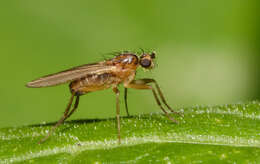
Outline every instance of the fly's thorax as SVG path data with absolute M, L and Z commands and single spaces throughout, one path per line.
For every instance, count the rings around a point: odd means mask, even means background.
M 136 70 L 139 65 L 139 58 L 133 53 L 125 53 L 121 54 L 112 59 L 111 61 L 116 68 L 113 72 L 117 76 L 120 81 L 119 83 L 124 82 L 122 83 L 127 84 L 129 83 L 133 80 L 134 80 L 136 74 Z
M 132 72 L 123 80 L 124 82 L 123 81 L 124 86 L 126 86 L 134 80 L 136 75 L 136 72 Z
M 134 71 L 137 67 L 139 63 L 138 58 L 135 54 L 131 53 L 124 53 L 122 54 L 121 54 L 117 56 L 110 61 L 112 65 L 114 65 L 118 67 L 119 70 L 119 68 L 124 69 L 134 69 Z

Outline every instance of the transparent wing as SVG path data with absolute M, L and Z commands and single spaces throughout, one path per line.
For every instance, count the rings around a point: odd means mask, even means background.
M 88 64 L 76 67 L 57 73 L 48 75 L 32 81 L 26 84 L 28 85 L 25 86 L 35 88 L 52 86 L 65 83 L 76 80 L 91 74 L 101 74 L 103 73 L 112 71 L 115 67 L 116 66 L 105 65 L 104 62 L 99 63 L 89 64 Z

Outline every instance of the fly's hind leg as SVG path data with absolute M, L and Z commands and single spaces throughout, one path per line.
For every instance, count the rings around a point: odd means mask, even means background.
M 76 98 L 76 101 L 75 101 L 73 109 L 69 112 L 71 113 L 68 113 L 67 117 L 63 120 L 65 121 L 67 119 L 74 113 L 78 106 L 79 102 L 79 96 L 80 98 L 79 94 Z
M 71 97 L 67 106 L 65 110 L 64 114 L 60 119 L 52 128 L 49 132 L 46 137 L 45 137 L 37 143 L 40 144 L 48 139 L 50 135 L 54 132 L 56 128 L 64 122 L 76 109 L 78 105 L 79 100 L 79 96 L 77 96 L 76 101 L 74 105 L 74 107 L 70 113 L 69 113 L 73 100 L 75 96 L 75 93 L 72 93 Z
M 171 117 L 167 111 L 163 108 L 161 103 L 154 88 L 150 85 L 147 84 L 148 82 L 144 80 L 140 79 L 141 80 L 135 80 L 128 84 L 125 84 L 126 89 L 127 88 L 140 89 L 148 89 L 152 90 L 152 92 L 156 101 L 158 105 L 165 114 L 172 122 L 177 123 L 178 123 L 177 120 L 176 120 L 172 117 Z

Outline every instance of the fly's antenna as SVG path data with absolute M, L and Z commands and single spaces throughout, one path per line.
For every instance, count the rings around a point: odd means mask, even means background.
M 157 60 L 158 58 L 157 57 L 153 59 L 154 63 L 154 67 L 158 67 L 158 63 Z M 157 55 L 157 52 L 154 50 L 151 52 Z

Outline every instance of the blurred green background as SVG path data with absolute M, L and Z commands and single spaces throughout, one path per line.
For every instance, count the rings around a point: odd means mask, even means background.
M 151 77 L 157 79 L 169 103 L 176 108 L 198 104 L 214 104 L 233 103 L 260 98 L 259 73 L 259 29 L 257 7 L 260 3 L 256 0 L 215 0 L 209 1 L 197 0 L 139 1 L 135 0 L 129 1 L 104 0 L 96 1 L 85 0 L 75 1 L 37 1 L 33 0 L 21 1 L 0 1 L 0 49 L 1 61 L 0 70 L 1 75 L 0 98 L 1 102 L 0 127 L 14 126 L 54 121 L 58 120 L 63 112 L 70 96 L 68 85 L 46 88 L 34 89 L 24 87 L 27 82 L 44 75 L 57 72 L 75 66 L 102 60 L 105 53 L 121 50 L 137 50 L 141 48 L 157 51 L 157 68 L 150 72 L 139 71 L 137 77 Z M 78 111 L 73 115 L 72 119 L 115 117 L 115 96 L 111 90 L 97 92 L 82 96 Z M 147 91 L 130 90 L 129 97 L 129 109 L 131 114 L 159 111 L 151 92 Z M 123 100 L 123 94 L 121 94 L 121 114 L 125 115 Z

